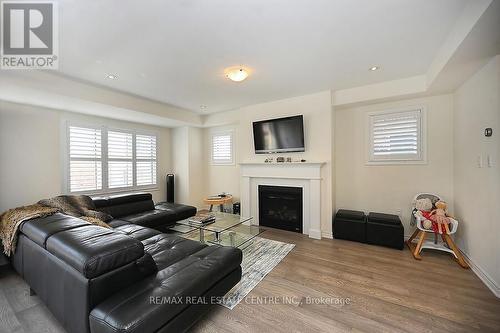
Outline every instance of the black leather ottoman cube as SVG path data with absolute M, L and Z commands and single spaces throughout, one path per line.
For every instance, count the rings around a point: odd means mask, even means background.
M 364 212 L 358 211 L 339 209 L 336 214 L 333 223 L 333 236 L 338 239 L 353 240 L 351 241 L 366 242 L 366 220 Z
M 404 229 L 400 219 L 397 215 L 370 212 L 367 218 L 366 229 L 366 237 L 367 243 L 375 245 L 380 245 L 402 250 L 404 247 Z

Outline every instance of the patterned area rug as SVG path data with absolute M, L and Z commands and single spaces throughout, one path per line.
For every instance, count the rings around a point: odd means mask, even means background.
M 243 251 L 242 270 L 242 276 L 241 281 L 226 294 L 224 300 L 225 301 L 220 304 L 232 310 L 271 270 L 283 260 L 286 255 L 295 247 L 295 244 L 290 244 L 258 237 L 254 237 L 242 250 Z

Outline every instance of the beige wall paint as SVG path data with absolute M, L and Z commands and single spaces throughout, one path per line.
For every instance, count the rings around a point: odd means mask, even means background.
M 452 95 L 437 96 L 399 101 L 338 110 L 335 113 L 335 192 L 335 209 L 353 209 L 367 212 L 372 211 L 389 213 L 401 215 L 405 230 L 405 234 L 409 235 L 413 231 L 410 225 L 411 203 L 415 194 L 421 192 L 429 192 L 441 194 L 452 206 L 453 200 L 453 135 L 452 128 L 453 100 Z M 427 164 L 421 165 L 367 165 L 365 155 L 366 139 L 366 112 L 381 111 L 414 106 L 425 106 L 427 114 Z
M 206 182 L 205 177 L 205 156 L 203 139 L 204 135 L 203 129 L 190 127 L 181 127 L 172 130 L 172 169 L 175 176 L 175 201 L 180 203 L 189 204 L 198 207 L 203 207 L 203 199 L 206 195 L 205 186 Z
M 181 127 L 172 129 L 172 172 L 175 176 L 175 202 L 185 203 L 189 201 L 189 127 Z
M 484 67 L 463 84 L 455 93 L 455 106 L 454 127 L 455 133 L 454 156 L 455 176 L 454 174 L 456 215 L 461 223 L 458 230 L 459 246 L 482 272 L 499 297 L 500 295 L 500 212 L 499 208 L 500 198 L 500 172 L 499 168 L 500 148 L 500 56 L 496 56 Z M 493 127 L 493 137 L 485 137 L 483 133 L 486 127 Z M 479 168 L 478 159 L 483 159 L 483 167 Z M 488 154 L 493 164 L 489 167 L 487 161 Z
M 321 224 L 324 236 L 331 237 L 332 192 L 331 145 L 332 123 L 331 94 L 329 90 L 319 93 L 298 97 L 249 106 L 237 110 L 209 115 L 205 118 L 205 124 L 211 128 L 205 129 L 205 148 L 207 152 L 205 165 L 207 166 L 207 194 L 216 194 L 222 192 L 231 192 L 238 201 L 240 193 L 240 173 L 238 163 L 247 162 L 263 162 L 269 156 L 289 156 L 295 159 L 305 159 L 312 162 L 325 162 L 322 171 L 322 182 L 321 186 L 322 198 Z M 294 153 L 271 155 L 258 155 L 254 153 L 252 126 L 253 121 L 275 118 L 300 114 L 304 115 L 306 152 L 302 153 Z M 210 159 L 210 145 L 212 132 L 229 129 L 234 131 L 236 164 L 232 166 L 226 166 L 212 165 Z
M 189 202 L 193 205 L 199 207 L 203 207 L 203 198 L 206 197 L 205 190 L 206 183 L 205 170 L 205 155 L 204 134 L 204 130 L 201 128 L 189 128 L 189 169 L 190 191 L 190 198 Z
M 63 157 L 64 127 L 67 121 L 85 124 L 98 124 L 112 126 L 118 128 L 141 129 L 157 132 L 159 136 L 158 151 L 158 189 L 151 191 L 156 201 L 165 200 L 165 174 L 170 171 L 170 129 L 82 115 L 54 110 L 3 102 L 0 103 L 0 163 L 0 212 L 10 208 L 35 202 L 41 199 L 63 193 Z
M 62 187 L 62 172 L 59 152 L 60 146 L 60 112 L 48 110 L 40 111 L 31 107 L 14 105 L 0 101 L 0 211 L 22 205 L 33 203 L 43 198 L 60 194 Z

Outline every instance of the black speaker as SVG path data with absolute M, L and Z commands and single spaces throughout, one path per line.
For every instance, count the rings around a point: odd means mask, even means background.
M 241 203 L 237 202 L 233 204 L 233 214 L 240 215 L 240 204 Z
M 174 191 L 175 193 L 174 186 L 174 175 L 172 174 L 167 174 L 166 179 L 166 201 L 170 203 L 174 203 Z

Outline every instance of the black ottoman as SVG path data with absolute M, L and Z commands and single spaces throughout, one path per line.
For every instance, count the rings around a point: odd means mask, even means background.
M 353 240 L 351 241 L 366 242 L 366 220 L 364 212 L 340 209 L 337 212 L 334 219 L 332 227 L 333 231 L 333 236 L 338 239 Z
M 370 212 L 367 219 L 366 228 L 366 240 L 368 244 L 380 245 L 402 250 L 404 247 L 404 229 L 400 219 L 397 215 Z

